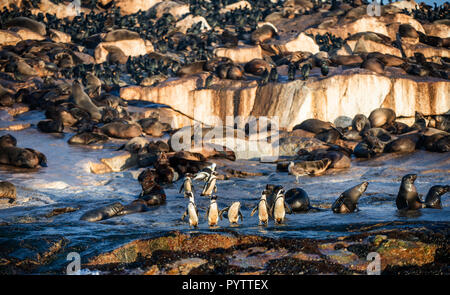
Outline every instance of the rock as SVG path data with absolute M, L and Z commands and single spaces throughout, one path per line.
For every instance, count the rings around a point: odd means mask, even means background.
M 425 31 L 426 35 L 439 37 L 442 38 L 449 38 L 450 36 L 449 26 L 445 24 L 433 23 L 429 24 L 423 24 L 423 27 Z
M 422 242 L 408 241 L 396 239 L 387 239 L 382 241 L 376 251 L 381 255 L 381 268 L 384 269 L 388 266 L 401 266 L 412 265 L 419 266 L 430 263 L 433 263 L 436 251 L 438 247 L 433 244 L 426 244 Z
M 108 166 L 112 172 L 119 172 L 135 166 L 137 166 L 137 155 L 126 152 L 120 155 L 110 158 L 102 158 L 100 161 L 104 164 Z
M 210 26 L 204 17 L 200 16 L 194 16 L 190 14 L 178 21 L 175 26 L 180 30 L 184 35 L 187 31 L 189 29 L 194 25 L 200 22 L 201 22 L 201 26 L 200 28 L 202 32 L 210 30 L 211 28 Z
M 0 30 L 0 46 L 15 45 L 19 42 L 23 40 L 22 39 L 20 35 L 14 32 L 7 30 Z
M 80 7 L 76 8 L 72 5 L 68 5 L 64 3 L 56 4 L 50 0 L 40 0 L 39 8 L 31 8 L 30 10 L 32 14 L 36 15 L 41 12 L 48 13 L 55 16 L 59 19 L 68 18 L 71 20 L 79 13 L 83 12 L 87 15 L 91 10 L 84 7 Z
M 346 116 L 352 118 L 359 113 L 368 116 L 373 109 L 380 107 L 392 108 L 396 113 L 398 117 L 413 117 L 418 108 L 425 115 L 444 113 L 450 109 L 450 102 L 447 98 L 450 91 L 450 84 L 443 80 L 429 80 L 408 76 L 389 77 L 369 73 L 363 69 L 349 69 L 339 71 L 325 78 L 318 79 L 311 77 L 306 81 L 298 80 L 281 83 L 269 83 L 262 87 L 251 81 L 241 81 L 221 80 L 217 82 L 217 88 L 197 90 L 197 85 L 202 85 L 208 74 L 181 78 L 164 82 L 155 87 L 145 87 L 135 86 L 122 88 L 120 96 L 125 99 L 131 99 L 147 101 L 171 106 L 175 111 L 206 124 L 216 125 L 219 118 L 224 123 L 227 116 L 257 117 L 261 116 L 278 117 L 280 128 L 290 129 L 297 124 L 312 117 L 325 121 L 333 122 L 338 116 Z M 371 91 L 367 92 L 368 87 Z
M 147 54 L 153 52 L 154 50 L 153 46 L 150 41 L 140 38 L 133 32 L 125 30 L 115 30 L 118 31 L 125 32 L 122 34 L 128 33 L 129 39 L 120 39 L 114 38 L 112 32 L 108 33 L 105 37 L 103 42 L 99 43 L 95 49 L 94 53 L 95 59 L 97 63 L 102 63 L 106 61 L 108 56 L 109 52 L 108 48 L 112 48 L 116 47 L 120 49 L 126 56 L 138 56 Z M 107 41 L 112 40 L 114 41 Z
M 139 11 L 139 10 L 143 11 L 147 11 L 148 10 L 158 3 L 162 2 L 163 0 L 114 0 L 116 7 L 120 7 L 120 11 L 122 15 L 127 15 L 135 13 Z
M 187 4 L 182 3 L 175 1 L 163 1 L 158 3 L 151 8 L 156 11 L 156 17 L 159 18 L 166 13 L 169 13 L 177 19 L 179 19 L 186 14 L 190 14 L 189 5 Z
M 445 48 L 440 48 L 427 45 L 421 43 L 413 44 L 407 43 L 403 44 L 402 42 L 402 48 L 404 52 L 407 57 L 414 57 L 414 53 L 422 53 L 425 57 L 426 58 L 430 58 L 436 56 L 448 58 L 450 57 L 450 50 Z
M 45 37 L 33 31 L 26 28 L 18 27 L 13 27 L 9 30 L 19 35 L 22 40 L 44 40 L 45 38 Z
M 315 43 L 314 39 L 308 36 L 304 33 L 301 33 L 296 36 L 286 36 L 278 40 L 274 40 L 268 43 L 279 47 L 282 52 L 296 52 L 300 51 L 305 52 L 309 52 L 315 54 L 319 52 L 319 46 Z
M 262 51 L 259 45 L 252 46 L 246 45 L 243 45 L 232 48 L 219 47 L 214 49 L 214 54 L 219 57 L 224 57 L 229 58 L 236 63 L 246 63 L 256 58 L 262 58 Z
M 285 248 L 275 249 L 269 249 L 262 247 L 252 247 L 244 250 L 237 250 L 232 253 L 229 259 L 229 265 L 235 266 L 243 268 L 254 268 L 259 269 L 263 268 L 270 260 L 279 259 L 283 258 L 288 256 L 288 252 Z
M 199 258 L 185 258 L 187 259 L 182 259 L 170 264 L 165 266 L 165 269 L 167 269 L 166 274 L 169 275 L 188 275 L 191 270 L 200 266 L 208 262 L 207 260 Z
M 399 1 L 391 3 L 387 6 L 390 6 L 395 7 L 401 10 L 405 9 L 411 12 L 415 9 L 416 9 L 417 3 L 413 0 L 401 0 L 403 1 Z

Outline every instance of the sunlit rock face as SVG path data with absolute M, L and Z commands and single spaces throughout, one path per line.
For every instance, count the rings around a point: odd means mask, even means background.
M 148 10 L 158 3 L 162 2 L 162 0 L 115 0 L 116 7 L 120 7 L 122 15 L 126 15 L 138 12 L 139 10 L 143 11 L 147 11 Z
M 254 81 L 217 80 L 209 89 L 201 89 L 205 79 L 209 74 L 204 74 L 166 81 L 155 87 L 130 86 L 121 89 L 120 96 L 127 100 L 138 100 L 154 102 L 171 106 L 175 111 L 204 123 L 214 125 L 220 122 L 225 122 L 227 116 L 266 116 L 270 117 L 277 116 L 281 128 L 289 129 L 307 119 L 314 118 L 332 122 L 340 116 L 347 116 L 353 118 L 356 114 L 361 113 L 368 116 L 373 109 L 380 107 L 388 107 L 394 109 L 398 116 L 413 117 L 416 110 L 420 110 L 425 115 L 444 113 L 450 109 L 450 102 L 448 98 L 450 91 L 450 84 L 444 80 L 433 78 L 424 79 L 389 72 L 385 75 L 380 75 L 364 69 L 351 69 L 333 68 L 328 77 L 320 77 L 320 73 L 315 68 L 312 76 L 306 81 L 300 80 L 278 83 L 269 83 L 261 87 Z M 179 120 L 179 127 L 189 121 Z

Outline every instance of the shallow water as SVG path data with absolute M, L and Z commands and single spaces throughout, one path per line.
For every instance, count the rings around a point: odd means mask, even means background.
M 35 126 L 21 131 L 13 132 L 0 131 L 0 136 L 9 133 L 17 138 L 18 146 L 34 148 L 44 153 L 48 159 L 48 167 L 35 170 L 22 169 L 0 166 L 0 180 L 12 181 L 18 188 L 17 206 L 0 206 L 0 250 L 11 252 L 10 256 L 23 259 L 35 256 L 23 243 L 64 237 L 67 243 L 58 258 L 40 271 L 61 271 L 66 265 L 65 255 L 72 251 L 80 252 L 83 262 L 93 255 L 113 249 L 134 239 L 152 237 L 168 231 L 199 232 L 234 231 L 244 234 L 256 234 L 271 237 L 332 238 L 371 229 L 409 227 L 419 228 L 430 223 L 448 226 L 450 219 L 449 194 L 443 196 L 442 201 L 444 208 L 440 210 L 426 209 L 407 216 L 400 215 L 394 205 L 402 175 L 417 172 L 416 188 L 423 199 L 431 186 L 439 184 L 450 184 L 450 155 L 420 151 L 404 156 L 386 154 L 376 159 L 365 161 L 353 160 L 351 169 L 336 171 L 327 171 L 326 175 L 315 177 L 299 177 L 299 184 L 295 184 L 295 177 L 275 171 L 275 165 L 241 160 L 231 164 L 235 169 L 264 172 L 265 176 L 218 181 L 219 208 L 223 208 L 237 200 L 241 201 L 244 223 L 235 227 L 230 227 L 227 219 L 220 221 L 218 228 L 210 229 L 204 218 L 209 199 L 198 196 L 196 200 L 201 215 L 200 226 L 196 229 L 190 229 L 187 223 L 179 221 L 188 202 L 178 192 L 181 181 L 166 186 L 167 203 L 147 212 L 118 217 L 95 223 L 80 221 L 80 217 L 88 210 L 118 201 L 125 205 L 136 199 L 141 190 L 137 178 L 137 169 L 116 173 L 96 175 L 89 172 L 88 162 L 122 153 L 114 150 L 125 141 L 116 141 L 98 150 L 67 145 L 67 140 L 73 135 L 67 132 L 62 136 L 40 133 Z M 369 181 L 369 186 L 359 203 L 360 212 L 343 215 L 334 214 L 330 209 L 321 212 L 287 215 L 286 225 L 276 226 L 271 222 L 267 228 L 258 226 L 257 214 L 250 218 L 250 212 L 256 205 L 263 187 L 268 183 L 283 185 L 286 190 L 295 187 L 301 187 L 308 192 L 312 205 L 327 209 L 343 191 L 363 181 Z M 17 117 L 15 121 L 22 121 L 35 124 L 44 118 L 42 112 L 32 111 Z M 80 210 L 48 218 L 44 216 L 54 209 L 63 207 L 74 207 Z M 201 190 L 203 183 L 195 183 L 196 192 Z M 227 162 L 219 161 L 219 166 Z

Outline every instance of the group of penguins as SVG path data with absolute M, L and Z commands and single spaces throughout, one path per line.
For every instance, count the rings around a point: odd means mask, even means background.
M 184 197 L 189 199 L 187 207 L 181 219 L 183 222 L 188 215 L 189 219 L 189 225 L 192 227 L 197 227 L 199 223 L 199 215 L 195 200 L 193 186 L 193 181 L 198 180 L 206 181 L 200 196 L 205 196 L 210 198 L 210 202 L 209 206 L 206 210 L 206 219 L 210 227 L 215 227 L 222 218 L 223 214 L 226 212 L 230 225 L 238 225 L 239 219 L 243 222 L 243 216 L 240 210 L 241 205 L 239 201 L 233 202 L 229 207 L 219 210 L 217 202 L 217 189 L 216 182 L 218 173 L 215 171 L 216 165 L 214 162 L 211 166 L 207 167 L 195 175 L 187 174 L 180 189 L 180 194 L 184 189 Z M 258 210 L 259 225 L 268 225 L 269 218 L 273 219 L 275 224 L 283 224 L 284 222 L 286 213 L 291 214 L 294 212 L 321 211 L 325 210 L 311 206 L 308 194 L 302 188 L 294 188 L 285 192 L 284 188 L 280 185 L 267 184 L 261 195 L 258 205 L 250 212 L 252 217 Z M 414 182 L 417 178 L 417 174 L 408 174 L 403 177 L 395 203 L 399 211 L 406 212 L 417 210 L 423 208 L 442 209 L 441 196 L 450 191 L 450 185 L 435 185 L 430 188 L 423 202 L 417 192 Z M 359 199 L 367 189 L 369 183 L 365 181 L 355 186 L 348 189 L 341 194 L 332 205 L 331 208 L 334 213 L 351 213 L 359 210 L 357 206 Z

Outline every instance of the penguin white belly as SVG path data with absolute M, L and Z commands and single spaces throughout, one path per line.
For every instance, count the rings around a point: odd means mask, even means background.
M 277 223 L 282 223 L 284 220 L 285 216 L 284 199 L 280 198 L 276 200 L 274 211 L 274 218 Z
M 228 214 L 228 218 L 230 223 L 238 223 L 239 217 L 240 202 L 236 202 L 232 204 L 232 205 L 229 209 Z
M 211 226 L 217 225 L 219 216 L 218 213 L 218 208 L 216 203 L 210 205 L 208 219 L 208 224 Z
M 266 202 L 261 201 L 259 204 L 258 209 L 258 215 L 260 222 L 262 222 L 266 223 L 268 221 L 268 217 L 269 218 L 267 209 Z
M 191 203 L 188 205 L 189 221 L 190 226 L 194 226 L 194 227 L 198 225 L 198 218 L 195 206 Z

